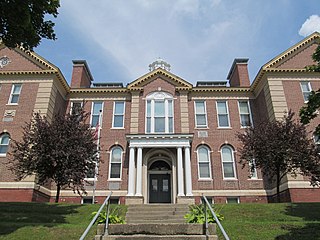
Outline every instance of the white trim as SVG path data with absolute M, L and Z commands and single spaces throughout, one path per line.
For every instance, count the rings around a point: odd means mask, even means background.
M 312 90 L 311 84 L 310 81 L 300 81 L 300 85 L 301 89 L 304 102 L 305 103 L 309 102 L 307 101 L 309 100 L 305 100 L 304 95 L 304 93 L 309 93 L 309 96 Z M 304 91 L 302 85 L 303 83 L 307 83 L 308 91 Z
M 18 104 L 20 97 L 22 87 L 22 83 L 13 83 L 12 86 L 10 96 L 8 102 L 7 106 L 8 105 L 18 105 Z M 11 102 L 12 100 L 13 95 L 17 95 L 18 95 L 18 99 L 17 103 L 13 103 Z M 20 88 L 19 93 L 15 93 L 15 94 L 13 92 L 16 85 L 20 85 Z
M 222 169 L 223 179 L 226 180 L 238 180 L 237 177 L 237 175 L 235 165 L 234 152 L 233 148 L 229 145 L 223 145 L 220 150 L 221 160 L 222 165 Z M 232 163 L 234 175 L 234 177 L 225 177 L 224 174 L 224 167 L 223 162 L 224 164 L 222 150 L 224 148 L 229 148 L 231 151 Z M 229 163 L 231 162 L 226 162 Z
M 124 152 L 121 146 L 117 145 L 113 147 L 110 152 L 109 163 L 108 182 L 109 181 L 121 181 L 122 179 L 122 170 L 123 160 L 123 156 Z M 112 156 L 114 149 L 115 149 L 118 148 L 121 150 L 120 170 L 120 178 L 111 178 L 111 168 L 112 160 Z
M 198 174 L 198 180 L 212 180 L 211 166 L 210 149 L 205 145 L 199 145 L 197 148 L 196 153 L 197 151 L 197 158 Z M 199 148 L 205 148 L 207 151 L 208 161 L 209 173 L 209 177 L 201 177 L 200 174 L 200 169 L 199 165 L 200 161 L 198 160 L 200 160 L 199 155 Z
M 231 129 L 230 115 L 229 112 L 228 105 L 228 101 L 226 100 L 218 100 L 217 102 L 216 100 L 216 105 L 217 119 L 217 123 L 219 124 L 217 124 L 219 129 Z M 222 103 L 220 102 L 224 102 L 226 106 L 226 112 L 228 120 L 228 126 L 220 126 L 219 117 L 218 103 Z M 223 115 L 225 115 L 224 113 Z
M 195 122 L 195 128 L 203 129 L 208 128 L 207 112 L 206 107 L 206 101 L 204 100 L 194 100 L 194 106 Z M 197 122 L 197 112 L 196 103 L 199 102 L 203 102 L 204 106 L 204 112 L 206 124 L 202 126 L 203 125 L 198 125 Z
M 125 101 L 114 101 L 113 105 L 113 109 L 112 124 L 112 129 L 124 129 L 125 112 Z M 116 127 L 114 126 L 114 122 L 115 116 L 121 116 L 123 117 L 122 122 L 122 126 L 120 127 Z M 124 113 L 120 114 L 115 115 L 116 105 L 116 103 L 123 103 L 123 112 Z

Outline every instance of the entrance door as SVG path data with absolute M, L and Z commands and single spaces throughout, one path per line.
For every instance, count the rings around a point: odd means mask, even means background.
M 150 174 L 149 181 L 149 203 L 171 203 L 171 191 L 170 174 Z

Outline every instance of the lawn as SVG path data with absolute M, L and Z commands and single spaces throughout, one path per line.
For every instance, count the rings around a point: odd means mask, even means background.
M 224 215 L 225 219 L 222 224 L 231 240 L 259 240 L 263 239 L 290 240 L 320 240 L 320 203 L 300 203 L 298 204 L 240 204 L 218 205 L 216 207 Z M 219 239 L 224 239 L 220 234 Z
M 268 239 L 287 240 L 291 239 L 304 240 L 320 240 L 320 203 L 305 203 L 301 204 L 240 204 L 216 205 L 226 219 L 222 223 L 232 240 L 259 240 Z M 91 212 L 96 211 L 101 205 L 52 204 L 40 203 L 0 203 L 0 239 L 33 240 L 41 239 L 46 240 L 78 239 L 85 229 L 90 221 L 91 216 Z M 93 239 L 95 232 L 94 228 L 86 239 Z

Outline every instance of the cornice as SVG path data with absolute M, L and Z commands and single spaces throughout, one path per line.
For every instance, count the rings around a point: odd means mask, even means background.
M 71 89 L 70 88 L 70 93 L 128 93 L 129 91 L 128 89 L 124 88 L 75 88 Z
M 239 88 L 231 87 L 199 87 L 194 87 L 192 90 L 192 92 L 249 92 L 252 90 L 248 87 L 242 87 L 244 88 L 237 87 Z

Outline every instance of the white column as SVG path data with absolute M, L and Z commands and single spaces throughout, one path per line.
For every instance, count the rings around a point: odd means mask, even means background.
M 127 196 L 134 196 L 134 192 L 135 178 L 135 149 L 134 147 L 130 147 L 129 160 L 129 168 L 128 185 L 128 192 Z
M 138 148 L 137 159 L 137 170 L 136 187 L 136 192 L 135 196 L 142 196 L 142 148 L 140 147 Z
M 190 153 L 190 147 L 185 147 L 185 176 L 186 192 L 186 196 L 193 196 L 192 191 L 192 179 L 191 170 Z
M 178 159 L 177 164 L 178 180 L 178 196 L 184 196 L 184 185 L 183 172 L 183 168 L 182 163 L 183 165 L 182 158 L 182 149 L 183 148 L 179 147 L 177 149 L 177 157 Z

